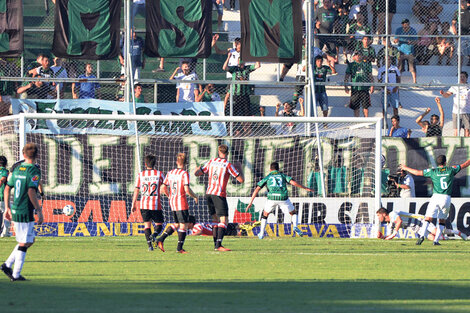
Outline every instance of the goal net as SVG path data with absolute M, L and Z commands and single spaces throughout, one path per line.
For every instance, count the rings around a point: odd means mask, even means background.
M 289 186 L 289 196 L 298 214 L 299 227 L 305 235 L 319 237 L 370 237 L 376 211 L 380 205 L 380 192 L 375 191 L 380 175 L 380 118 L 346 118 L 254 117 L 106 115 L 78 114 L 41 114 L 27 113 L 15 118 L 1 118 L 1 154 L 6 155 L 11 165 L 20 158 L 20 149 L 27 141 L 39 144 L 39 163 L 46 197 L 42 200 L 45 224 L 36 228 L 39 235 L 66 236 L 86 236 L 139 235 L 143 233 L 142 217 L 139 211 L 131 212 L 132 196 L 137 175 L 143 167 L 143 159 L 147 154 L 156 156 L 156 169 L 167 172 L 176 167 L 176 153 L 185 152 L 188 160 L 187 169 L 190 174 L 190 186 L 199 197 L 198 205 L 189 197 L 190 213 L 201 223 L 211 221 L 204 196 L 208 180 L 207 176 L 195 177 L 194 173 L 197 167 L 217 155 L 217 145 L 227 144 L 230 152 L 228 158 L 243 174 L 245 182 L 240 184 L 234 179 L 230 180 L 227 189 L 230 222 L 238 224 L 237 229 L 250 236 L 257 235 L 259 228 L 249 226 L 258 221 L 266 200 L 266 187 L 261 191 L 250 210 L 246 209 L 256 184 L 270 172 L 270 163 L 278 161 L 281 171 L 297 182 L 314 190 L 310 192 L 300 188 Z M 267 236 L 292 236 L 291 215 L 277 207 L 268 218 Z M 172 222 L 168 200 L 163 196 L 163 207 L 165 222 Z M 71 217 L 63 215 L 62 207 L 72 205 L 76 211 Z

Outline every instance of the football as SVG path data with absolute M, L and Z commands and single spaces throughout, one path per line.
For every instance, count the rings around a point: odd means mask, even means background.
M 64 215 L 68 216 L 72 216 L 74 214 L 74 210 L 75 211 L 73 206 L 71 205 L 67 205 L 65 206 L 64 206 L 62 210 Z

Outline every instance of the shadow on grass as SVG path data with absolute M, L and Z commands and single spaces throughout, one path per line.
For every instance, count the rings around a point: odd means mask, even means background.
M 40 279 L 19 283 L 8 283 L 5 277 L 0 277 L 0 294 L 2 305 L 1 312 L 126 312 L 189 312 L 193 313 L 204 312 L 283 312 L 410 312 L 470 312 L 470 282 L 465 280 L 450 283 L 435 281 L 400 282 L 380 281 L 313 281 L 291 282 L 205 282 L 171 283 L 152 280 L 146 281 L 130 281 L 102 282 L 97 278 L 93 283 L 70 280 L 66 281 L 52 282 Z M 153 268 L 148 271 L 158 272 L 158 268 Z

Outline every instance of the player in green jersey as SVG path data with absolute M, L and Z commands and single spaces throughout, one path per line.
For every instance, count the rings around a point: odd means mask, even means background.
M 287 184 L 313 192 L 314 190 L 299 184 L 290 177 L 279 171 L 279 166 L 278 162 L 273 162 L 270 166 L 271 172 L 257 184 L 257 186 L 253 193 L 249 204 L 246 209 L 247 210 L 251 207 L 254 200 L 261 189 L 266 186 L 268 190 L 267 199 L 261 220 L 260 231 L 258 235 L 259 239 L 263 239 L 268 217 L 275 207 L 279 206 L 287 216 L 287 210 L 291 217 L 294 231 L 300 236 L 304 236 L 302 232 L 298 227 L 297 212 L 289 198 L 288 193 Z
M 7 164 L 7 160 L 5 156 L 0 156 L 0 214 L 2 214 L 2 217 L 5 212 L 4 199 L 4 195 L 3 195 L 8 176 L 9 172 L 6 168 Z M 9 237 L 10 235 L 10 221 L 6 219 L 3 216 L 3 226 L 2 230 L 0 234 L 0 237 Z
M 415 244 L 421 245 L 428 234 L 428 227 L 433 218 L 437 218 L 439 224 L 434 238 L 433 245 L 439 245 L 439 238 L 445 227 L 445 222 L 448 217 L 451 203 L 451 196 L 454 177 L 460 170 L 470 166 L 470 159 L 460 165 L 452 166 L 446 166 L 446 155 L 440 155 L 436 158 L 437 168 L 430 168 L 423 170 L 418 170 L 410 168 L 402 163 L 401 169 L 405 170 L 414 175 L 427 177 L 431 178 L 433 185 L 433 194 L 428 205 L 423 225 L 420 230 L 419 234 L 420 236 Z
M 9 277 L 11 281 L 18 281 L 25 280 L 21 273 L 27 250 L 34 242 L 34 209 L 38 216 L 38 225 L 42 224 L 43 220 L 42 208 L 39 205 L 36 193 L 40 181 L 41 175 L 40 170 L 34 165 L 38 152 L 37 144 L 29 143 L 23 147 L 23 154 L 25 161 L 13 171 L 6 184 L 4 193 L 5 207 L 6 211 L 5 216 L 8 220 L 14 221 L 16 237 L 18 244 L 5 262 L 1 266 L 1 270 Z M 13 202 L 10 209 L 10 190 L 14 190 Z M 14 263 L 14 270 L 12 268 Z

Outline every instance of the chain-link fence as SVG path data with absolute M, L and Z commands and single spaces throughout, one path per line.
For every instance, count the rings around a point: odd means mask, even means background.
M 188 101 L 220 100 L 224 102 L 225 115 L 265 115 L 370 116 L 386 116 L 383 135 L 389 135 L 393 115 L 400 115 L 400 125 L 410 129 L 412 137 L 426 135 L 430 126 L 433 130 L 430 134 L 440 131 L 443 135 L 467 135 L 470 131 L 470 108 L 466 76 L 458 73 L 468 71 L 470 64 L 470 26 L 467 21 L 470 11 L 467 2 L 447 1 L 421 1 L 411 2 L 406 0 L 338 1 L 325 0 L 317 2 L 304 1 L 304 19 L 312 18 L 311 31 L 314 45 L 312 53 L 312 75 L 316 83 L 315 96 L 301 103 L 297 100 L 310 90 L 305 85 L 309 80 L 309 71 L 301 64 L 263 64 L 245 76 L 236 74 L 236 81 L 230 84 L 233 74 L 223 67 L 228 57 L 228 65 L 238 64 L 240 28 L 240 11 L 227 9 L 233 5 L 238 10 L 238 3 L 226 2 L 221 15 L 218 6 L 213 7 L 213 29 L 221 32 L 215 32 L 212 55 L 208 59 L 147 58 L 141 53 L 138 62 L 133 62 L 133 83 L 141 83 L 141 92 L 133 95 L 140 103 L 173 103 L 190 93 Z M 21 58 L 0 59 L 0 73 L 9 80 L 1 82 L 3 103 L 11 97 L 77 99 L 89 96 L 99 99 L 117 101 L 132 100 L 133 87 L 126 88 L 126 82 L 132 82 L 124 74 L 124 58 L 102 61 L 92 61 L 57 59 L 51 55 L 54 20 L 54 3 L 24 0 L 25 51 Z M 131 9 L 136 35 L 132 42 L 143 47 L 145 36 L 145 10 L 135 5 Z M 180 84 L 175 80 L 169 80 L 185 60 L 195 83 Z M 38 72 L 43 55 L 48 56 L 51 71 Z M 125 1 L 123 1 L 121 24 L 124 38 Z M 435 97 L 441 98 L 442 114 Z M 6 114 L 8 108 L 3 104 L 1 114 Z M 307 39 L 309 34 L 309 23 L 305 23 Z M 429 114 L 416 121 L 425 111 Z M 28 77 L 34 77 L 32 84 Z

